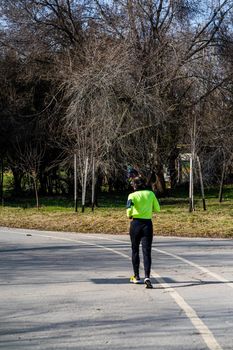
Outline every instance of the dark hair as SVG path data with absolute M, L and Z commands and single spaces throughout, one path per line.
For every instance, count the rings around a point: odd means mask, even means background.
M 136 190 L 144 190 L 146 187 L 146 182 L 144 178 L 140 177 L 135 177 L 131 182 L 131 184 L 135 191 Z

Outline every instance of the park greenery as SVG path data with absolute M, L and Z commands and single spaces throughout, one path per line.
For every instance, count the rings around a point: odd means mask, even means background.
M 159 234 L 233 236 L 231 225 L 233 164 L 233 0 L 146 0 L 0 0 L 0 177 L 1 225 L 75 231 L 120 233 L 128 231 L 128 222 L 124 216 L 124 206 L 130 187 L 127 178 L 127 170 L 130 166 L 138 170 L 159 197 L 163 210 L 154 221 Z M 207 210 L 202 210 L 202 201 L 205 195 Z M 190 215 L 190 199 L 192 203 Z
M 14 198 L 10 197 L 6 198 L 4 206 L 0 207 L 0 226 L 34 229 L 90 233 L 127 234 L 129 230 L 129 225 L 130 221 L 126 217 L 126 205 L 127 193 L 114 193 L 102 192 L 99 198 L 98 206 L 92 211 L 91 205 L 87 207 L 84 213 L 81 212 L 81 200 L 79 200 L 77 213 L 74 210 L 74 203 L 72 198 L 56 196 L 50 197 L 42 197 L 39 211 L 35 206 L 35 202 L 33 198 L 27 197 Z M 178 189 L 172 193 L 172 197 L 168 196 L 159 199 L 161 207 L 161 212 L 153 217 L 155 235 L 165 235 L 195 237 L 232 238 L 233 234 L 232 218 L 233 218 L 233 186 L 226 186 L 224 192 L 224 200 L 220 203 L 218 199 L 218 188 L 211 188 L 206 193 L 206 198 L 207 210 L 203 211 L 201 195 L 197 192 L 195 198 L 195 210 L 190 214 L 188 207 L 188 194 L 186 190 L 182 191 Z

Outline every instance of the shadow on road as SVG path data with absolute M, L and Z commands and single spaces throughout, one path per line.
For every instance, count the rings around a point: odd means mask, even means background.
M 164 282 L 168 284 L 173 288 L 178 288 L 191 287 L 203 285 L 211 285 L 211 284 L 215 285 L 219 284 L 232 283 L 231 281 L 223 282 L 225 281 L 205 281 L 201 280 L 195 281 L 177 281 L 169 277 L 160 277 L 162 278 L 157 278 L 156 281 L 152 277 L 152 280 L 153 284 L 156 289 L 168 289 L 161 286 Z M 114 284 L 112 285 L 123 284 L 130 284 L 129 282 L 129 278 L 93 278 L 95 279 L 90 279 L 91 282 L 97 284 L 104 284 L 109 285 Z M 142 278 L 142 283 L 140 284 L 143 284 L 143 280 Z

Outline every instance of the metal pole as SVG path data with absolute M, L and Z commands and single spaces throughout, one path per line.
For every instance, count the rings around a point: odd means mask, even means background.
M 75 212 L 77 212 L 77 155 L 75 152 L 74 157 L 74 202 Z

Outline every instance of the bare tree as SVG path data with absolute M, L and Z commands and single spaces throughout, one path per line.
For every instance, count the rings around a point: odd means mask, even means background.
M 223 50 L 230 58 L 229 39 L 232 1 L 228 0 L 203 2 L 158 0 L 154 1 L 126 0 L 106 2 L 101 0 L 50 0 L 25 0 L 9 1 L 1 0 L 0 9 L 7 27 L 0 34 L 0 43 L 4 51 L 12 51 L 17 68 L 17 83 L 31 88 L 29 93 L 19 94 L 19 89 L 10 89 L 15 94 L 11 100 L 16 116 L 39 114 L 42 134 L 50 126 L 52 142 L 60 145 L 69 161 L 77 154 L 79 183 L 84 185 L 84 174 L 88 157 L 87 176 L 87 184 L 91 183 L 92 159 L 96 162 L 95 172 L 101 171 L 110 179 L 115 174 L 119 174 L 127 164 L 135 164 L 152 178 L 152 174 L 156 174 L 156 185 L 160 192 L 165 191 L 164 166 L 170 169 L 172 187 L 176 185 L 175 162 L 179 154 L 177 145 L 181 143 L 192 144 L 193 140 L 190 132 L 194 114 L 196 119 L 195 152 L 203 160 L 205 154 L 203 150 L 208 142 L 213 143 L 206 135 L 216 123 L 225 137 L 224 120 L 216 121 L 221 109 L 215 110 L 215 103 L 225 99 L 219 97 L 226 89 L 232 78 L 232 70 L 221 64 Z M 45 84 L 44 97 L 37 93 Z M 40 108 L 33 102 L 40 100 Z M 225 151 L 227 143 L 221 142 Z M 21 105 L 26 106 L 22 113 Z M 39 83 L 36 87 L 33 81 Z M 205 181 L 205 166 L 203 172 Z M 28 84 L 21 84 L 26 80 Z
M 43 143 L 38 143 L 34 144 L 30 143 L 21 145 L 18 143 L 15 149 L 15 151 L 17 155 L 17 163 L 13 164 L 12 165 L 22 172 L 25 175 L 29 177 L 33 184 L 34 194 L 35 194 L 36 206 L 38 210 L 39 208 L 38 184 L 41 163 L 44 155 L 45 149 L 44 145 L 41 144 Z

